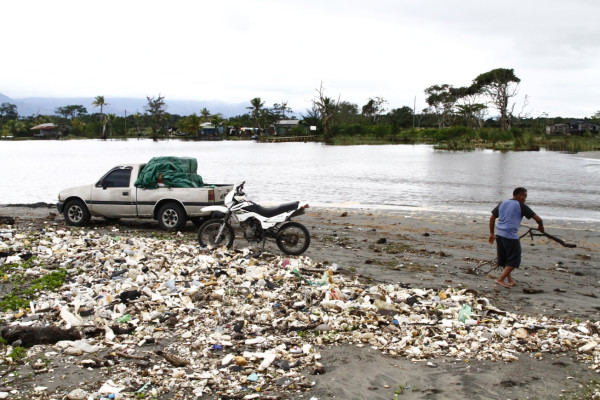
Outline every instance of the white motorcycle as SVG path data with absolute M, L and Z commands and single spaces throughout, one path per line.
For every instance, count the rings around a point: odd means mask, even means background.
M 299 223 L 290 221 L 291 218 L 302 214 L 309 204 L 300 205 L 298 201 L 279 205 L 274 207 L 263 207 L 251 201 L 245 199 L 245 194 L 243 190 L 245 181 L 235 187 L 225 197 L 224 206 L 209 206 L 201 210 L 212 212 L 213 218 L 208 220 L 201 225 L 198 232 L 198 241 L 203 246 L 210 245 L 214 247 L 224 246 L 231 248 L 235 239 L 234 231 L 229 222 L 232 217 L 238 222 L 243 232 L 245 239 L 251 242 L 262 243 L 263 250 L 267 239 L 274 239 L 280 250 L 289 255 L 299 255 L 306 251 L 310 243 L 310 234 L 306 227 Z

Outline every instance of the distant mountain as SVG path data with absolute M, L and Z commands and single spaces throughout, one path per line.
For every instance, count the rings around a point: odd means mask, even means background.
M 88 113 L 100 112 L 91 105 L 95 98 L 57 98 L 35 97 L 12 99 L 0 93 L 0 103 L 6 102 L 17 105 L 17 111 L 20 116 L 28 116 L 40 114 L 45 115 L 54 115 L 56 108 L 71 105 L 81 105 L 87 109 Z M 195 113 L 199 115 L 201 109 L 206 107 L 212 114 L 221 113 L 226 118 L 244 114 L 248 112 L 246 108 L 250 103 L 227 103 L 219 101 L 170 100 L 165 99 L 168 113 L 184 116 Z M 114 114 L 121 116 L 133 114 L 137 112 L 144 113 L 144 109 L 147 104 L 147 100 L 135 98 L 115 98 L 105 97 L 106 102 L 110 104 L 104 108 L 104 112 Z

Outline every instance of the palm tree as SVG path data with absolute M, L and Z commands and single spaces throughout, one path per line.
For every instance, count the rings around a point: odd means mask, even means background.
M 250 110 L 252 115 L 255 119 L 258 128 L 262 131 L 262 128 L 259 121 L 259 117 L 261 116 L 263 110 L 262 109 L 264 105 L 264 102 L 258 97 L 257 97 L 250 100 L 251 106 L 246 108 Z
M 105 133 L 106 125 L 106 121 L 104 117 L 103 111 L 103 107 L 109 105 L 109 104 L 105 102 L 104 96 L 96 96 L 94 102 L 93 100 L 92 104 L 95 108 L 100 107 L 100 115 L 102 126 L 102 138 L 106 140 L 106 131 Z
M 312 100 L 313 104 L 319 112 L 321 116 L 322 121 L 324 128 L 324 139 L 326 142 L 330 140 L 332 136 L 330 128 L 330 121 L 334 116 L 339 104 L 339 97 L 337 102 L 329 97 L 325 96 L 323 87 L 321 82 L 320 88 L 316 90 L 319 95 Z
M 116 120 L 117 117 L 116 114 L 112 113 L 113 114 L 107 114 L 107 119 L 106 117 L 107 124 L 109 127 L 109 136 L 113 137 L 112 136 L 113 132 L 113 125 Z
M 202 118 L 202 122 L 207 122 L 211 116 L 211 113 L 205 106 L 200 112 Z

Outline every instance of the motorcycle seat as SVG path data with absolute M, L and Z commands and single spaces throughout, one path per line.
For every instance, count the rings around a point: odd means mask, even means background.
M 257 204 L 253 204 L 244 208 L 246 211 L 253 212 L 265 217 L 270 218 L 282 213 L 294 210 L 298 208 L 299 201 L 294 202 L 286 203 L 277 206 L 271 207 L 264 207 Z

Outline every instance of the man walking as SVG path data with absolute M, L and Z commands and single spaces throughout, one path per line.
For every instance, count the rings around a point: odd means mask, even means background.
M 493 244 L 495 239 L 497 244 L 497 261 L 499 266 L 504 268 L 504 270 L 495 282 L 503 287 L 508 288 L 516 284 L 511 275 L 511 273 L 515 268 L 519 268 L 521 261 L 521 248 L 518 230 L 523 217 L 529 219 L 533 218 L 538 223 L 538 230 L 543 233 L 544 229 L 542 219 L 531 210 L 525 203 L 527 196 L 527 190 L 522 187 L 517 187 L 513 192 L 513 198 L 508 200 L 502 201 L 492 212 L 489 224 L 490 230 L 489 243 Z M 497 233 L 494 236 L 494 231 L 496 219 L 498 219 Z

